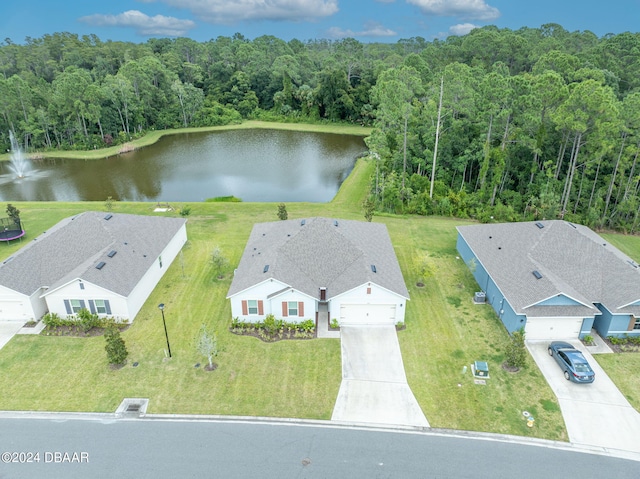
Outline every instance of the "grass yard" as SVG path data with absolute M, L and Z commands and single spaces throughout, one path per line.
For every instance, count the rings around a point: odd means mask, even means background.
M 629 352 L 620 354 L 603 354 L 594 356 L 598 362 L 631 404 L 636 410 L 640 411 L 640 382 L 638 372 L 640 369 L 640 353 L 634 353 Z M 601 234 L 604 238 L 634 260 L 640 263 L 640 237 L 618 234 Z
M 192 203 L 188 226 L 189 241 L 123 337 L 130 352 L 128 365 L 116 371 L 107 366 L 103 337 L 79 338 L 45 336 L 17 336 L 0 351 L 0 410 L 114 411 L 123 397 L 149 397 L 149 412 L 270 416 L 330 419 L 341 380 L 340 340 L 287 341 L 268 344 L 254 338 L 229 334 L 230 306 L 225 297 L 230 284 L 233 267 L 237 265 L 254 222 L 277 220 L 277 205 L 257 203 Z M 559 440 L 568 440 L 558 402 L 530 357 L 527 366 L 515 374 L 501 369 L 508 335 L 489 305 L 475 306 L 471 300 L 478 286 L 455 250 L 456 227 L 465 220 L 429 217 L 380 215 L 373 220 L 387 224 L 412 299 L 407 303 L 406 330 L 398 332 L 408 381 L 432 427 L 494 432 Z M 289 218 L 317 216 L 363 219 L 361 204 L 367 182 L 375 165 L 360 160 L 334 200 L 329 204 L 287 203 Z M 68 215 L 90 209 L 104 210 L 104 204 L 98 203 L 18 203 L 30 239 Z M 603 365 L 637 407 L 640 392 L 633 380 L 615 379 L 638 369 L 637 355 L 611 355 Z M 202 323 L 217 332 L 221 352 L 215 360 L 220 367 L 212 373 L 193 366 L 207 361 L 195 351 L 194 341 Z M 215 278 L 210 265 L 210 254 L 218 245 L 230 262 L 229 272 L 221 281 Z M 484 385 L 474 384 L 469 367 L 474 360 L 488 361 L 491 375 Z M 113 211 L 146 214 L 177 214 L 152 212 L 152 203 L 116 203 Z M 173 359 L 164 360 L 165 339 L 158 304 L 164 302 Z M 521 412 L 528 410 L 536 419 L 534 428 L 528 428 Z M 0 257 L 7 257 L 20 246 L 1 246 Z M 633 251 L 640 252 L 640 242 L 629 242 Z M 613 243 L 621 237 L 616 235 L 606 238 Z

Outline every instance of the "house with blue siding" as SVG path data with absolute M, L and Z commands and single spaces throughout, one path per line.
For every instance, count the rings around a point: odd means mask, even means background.
M 532 222 L 470 225 L 458 227 L 457 250 L 474 276 L 487 301 L 493 307 L 509 333 L 524 328 L 527 339 L 536 340 L 574 339 L 586 336 L 594 329 L 602 336 L 640 336 L 640 266 L 587 227 L 559 220 Z

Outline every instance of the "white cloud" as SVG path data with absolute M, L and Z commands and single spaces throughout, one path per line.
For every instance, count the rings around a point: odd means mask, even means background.
M 327 35 L 331 38 L 340 39 L 338 38 L 357 37 L 388 37 L 397 35 L 397 32 L 387 28 L 376 22 L 368 22 L 365 26 L 364 30 L 360 31 L 354 31 L 350 29 L 343 29 L 339 27 L 332 27 L 327 30 Z
M 262 20 L 279 21 L 311 21 L 335 14 L 338 10 L 338 0 L 202 0 L 142 0 L 148 3 L 155 1 L 179 8 L 189 10 L 201 20 L 215 24 L 223 24 L 241 21 L 258 21 Z
M 462 36 L 468 34 L 472 30 L 480 26 L 470 23 L 464 23 L 460 24 L 454 25 L 449 28 L 449 34 L 457 36 Z
M 138 34 L 146 36 L 184 36 L 191 28 L 195 27 L 195 22 L 161 15 L 151 17 L 137 10 L 130 10 L 117 15 L 110 15 L 96 14 L 79 18 L 79 21 L 92 25 L 99 26 L 128 27 L 134 28 Z
M 489 5 L 483 0 L 407 0 L 408 3 L 418 6 L 424 13 L 439 16 L 447 16 L 458 17 L 464 19 L 471 19 L 487 21 L 496 19 L 501 15 L 498 9 Z

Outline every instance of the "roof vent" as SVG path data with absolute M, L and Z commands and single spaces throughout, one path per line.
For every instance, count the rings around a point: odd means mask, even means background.
M 544 224 L 543 224 L 540 222 L 536 222 L 535 224 L 539 229 L 543 229 L 544 228 Z
M 373 273 L 377 273 L 377 269 L 375 265 L 373 263 L 371 266 L 371 270 Z
M 536 279 L 540 279 L 542 278 L 542 274 L 539 271 L 535 270 L 533 271 L 532 272 L 532 273 Z
M 264 273 L 268 272 L 269 268 L 269 265 L 268 264 L 264 266 L 263 273 Z
M 334 220 L 334 226 L 338 227 L 338 221 L 336 220 Z
M 300 223 L 301 226 L 304 226 L 306 223 L 306 219 L 302 219 Z
M 110 258 L 112 258 L 116 255 L 117 251 L 116 250 L 112 250 L 106 255 Z
M 95 267 L 96 269 L 101 270 L 106 264 L 106 263 L 101 261 L 101 262 L 98 263 Z
M 112 214 L 108 214 L 103 218 L 108 221 L 109 220 L 114 216 Z

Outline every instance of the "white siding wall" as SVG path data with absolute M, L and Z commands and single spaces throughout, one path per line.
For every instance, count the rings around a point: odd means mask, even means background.
M 111 310 L 111 314 L 106 316 L 112 316 L 118 319 L 130 319 L 128 312 L 128 308 L 126 298 L 115 294 L 91 283 L 83 281 L 84 289 L 81 289 L 79 280 L 75 280 L 51 293 L 45 297 L 49 312 L 58 314 L 62 318 L 66 318 L 68 314 L 63 300 L 84 300 L 87 309 L 89 309 L 88 300 L 108 300 Z
M 277 280 L 270 279 L 229 298 L 231 303 L 232 317 L 248 322 L 258 322 L 263 320 L 268 314 L 272 314 L 279 319 L 284 319 L 289 322 L 300 322 L 307 319 L 311 319 L 315 321 L 316 303 L 314 299 L 306 295 L 296 291 L 291 292 L 290 288 L 286 291 L 268 300 L 268 296 L 282 290 L 288 286 Z M 282 301 L 295 301 L 304 303 L 304 315 L 293 317 L 289 316 L 285 318 L 282 314 Z M 263 300 L 263 315 L 242 315 L 242 300 Z
M 128 314 L 127 318 L 132 321 L 164 274 L 177 256 L 187 240 L 186 227 L 185 223 L 165 248 L 161 254 L 162 262 L 162 267 L 160 267 L 158 257 L 154 262 L 146 273 L 130 293 L 128 299 Z
M 329 308 L 330 320 L 335 319 L 339 321 L 340 317 L 341 306 L 346 305 L 363 305 L 370 304 L 374 305 L 385 304 L 392 304 L 396 306 L 396 323 L 405 321 L 405 305 L 406 299 L 392 292 L 373 283 L 366 283 L 331 299 L 329 303 Z M 370 294 L 366 293 L 369 287 L 371 290 Z

